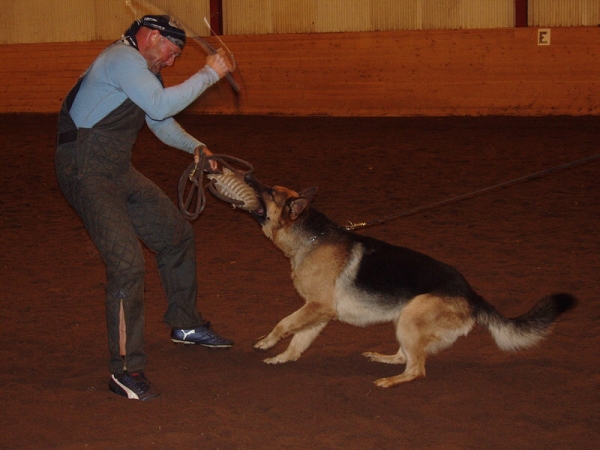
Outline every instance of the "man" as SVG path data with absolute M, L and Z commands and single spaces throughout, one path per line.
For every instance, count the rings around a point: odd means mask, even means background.
M 197 286 L 195 252 L 193 229 L 165 193 L 133 167 L 130 162 L 132 147 L 144 122 L 163 143 L 193 154 L 197 163 L 201 154 L 212 155 L 206 146 L 183 130 L 173 117 L 196 99 L 209 87 L 227 74 L 231 67 L 220 51 L 207 57 L 205 66 L 181 84 L 164 89 L 160 73 L 163 68 L 172 66 L 184 47 L 186 40 L 185 31 L 168 16 L 150 15 L 136 20 L 120 39 L 102 52 L 65 98 L 58 120 L 58 138 L 55 165 L 61 191 L 79 215 L 98 249 L 106 266 L 107 282 L 105 296 L 111 375 L 108 388 L 113 392 L 131 399 L 147 400 L 160 395 L 151 385 L 144 373 L 147 360 L 143 347 L 144 319 L 144 258 L 140 240 L 156 254 L 157 265 L 168 302 L 164 320 L 171 329 L 171 339 L 175 342 L 218 348 L 230 348 L 234 343 L 216 334 L 196 309 Z

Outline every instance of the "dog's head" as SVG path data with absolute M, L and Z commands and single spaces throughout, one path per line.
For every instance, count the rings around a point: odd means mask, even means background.
M 253 217 L 259 222 L 266 236 L 273 240 L 275 235 L 280 229 L 288 227 L 298 220 L 307 209 L 317 191 L 315 187 L 306 189 L 299 193 L 285 187 L 277 186 L 270 187 L 262 183 L 251 174 L 245 176 L 245 182 L 255 190 L 261 206 L 257 210 L 250 211 Z

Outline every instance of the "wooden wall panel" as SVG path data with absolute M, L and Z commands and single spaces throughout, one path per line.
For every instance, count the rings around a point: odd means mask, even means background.
M 222 0 L 224 34 L 233 35 L 285 33 L 350 32 L 446 29 L 483 29 L 515 27 L 515 0 L 242 0 Z M 196 34 L 207 37 L 210 33 L 202 20 L 210 15 L 210 0 L 129 0 L 137 14 L 122 0 L 0 0 L 0 44 L 110 40 L 117 39 L 136 17 L 146 14 L 168 13 L 174 16 Z M 600 22 L 600 0 L 526 0 L 528 4 L 529 25 L 542 27 L 565 26 L 597 26 Z
M 555 27 L 560 26 L 570 27 L 571 26 L 591 26 L 600 25 L 600 0 L 529 0 L 528 7 L 529 26 Z
M 105 46 L 107 42 L 90 42 L 36 44 L 28 44 L 6 45 L 0 46 L 0 57 L 11 63 L 0 65 L 0 92 L 3 97 L 0 101 L 0 112 L 57 112 L 64 97 L 79 76 Z
M 347 31 L 351 32 L 372 30 L 371 25 L 371 17 L 372 1 L 350 0 L 330 0 L 326 2 L 316 2 L 316 13 L 313 17 L 315 24 L 315 32 L 334 32 Z
M 251 2 L 244 0 L 223 0 L 225 34 L 233 35 L 248 34 L 380 31 L 436 29 L 492 28 L 514 26 L 514 0 L 425 0 L 255 0 Z
M 292 2 L 288 1 L 270 2 L 272 6 L 271 14 L 272 20 L 271 33 L 297 33 L 299 32 L 308 33 L 315 32 L 316 4 L 312 1 L 305 0 Z M 251 23 L 248 23 L 248 25 L 251 31 Z M 228 1 L 223 6 L 227 5 Z
M 213 87 L 190 107 L 189 111 L 200 113 L 362 116 L 528 115 L 564 114 L 569 115 L 600 115 L 600 27 L 552 29 L 551 46 L 537 46 L 537 30 L 528 28 L 486 30 L 377 32 L 367 33 L 304 34 L 228 36 L 224 39 L 239 63 L 238 79 L 244 88 L 237 100 L 225 82 Z M 57 112 L 63 97 L 79 75 L 108 42 L 11 45 L 0 46 L 0 56 L 4 63 L 0 68 L 0 112 Z M 174 67 L 163 71 L 166 85 L 181 82 L 203 64 L 205 56 L 195 44 L 190 44 Z
M 514 1 L 496 0 L 489 0 L 485 2 L 478 0 L 464 0 L 461 13 L 461 19 L 458 28 L 470 29 L 471 28 L 486 28 L 515 27 L 515 8 Z
M 136 11 L 138 11 L 137 17 L 141 17 L 145 14 L 169 14 L 176 18 L 187 30 L 188 35 L 208 36 L 210 31 L 203 21 L 205 17 L 210 23 L 210 0 L 129 0 Z
M 65 2 L 49 2 L 45 0 L 21 0 L 17 1 L 5 0 L 0 0 L 0 4 L 3 27 L 0 31 L 0 44 L 9 43 L 22 43 L 55 42 L 63 40 L 65 34 L 69 36 L 71 41 L 94 39 L 95 26 L 94 3 L 69 0 Z
M 138 14 L 136 15 L 124 0 L 0 0 L 0 44 L 68 42 L 118 39 L 127 28 L 136 18 L 146 14 L 171 14 L 189 26 L 199 35 L 204 36 L 211 34 L 203 21 L 204 17 L 210 17 L 209 0 L 130 0 Z

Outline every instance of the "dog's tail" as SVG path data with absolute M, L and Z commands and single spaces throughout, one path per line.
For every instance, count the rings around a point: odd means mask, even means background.
M 505 317 L 491 305 L 480 297 L 474 312 L 474 316 L 477 324 L 488 328 L 499 348 L 508 351 L 514 351 L 534 346 L 549 333 L 552 323 L 563 313 L 574 307 L 578 301 L 572 295 L 564 293 L 558 293 L 543 298 L 528 312 L 518 317 L 510 319 Z

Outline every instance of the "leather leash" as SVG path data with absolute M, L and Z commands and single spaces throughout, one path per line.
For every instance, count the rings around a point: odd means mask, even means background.
M 485 193 L 521 182 L 528 181 L 532 179 L 541 177 L 553 172 L 564 170 L 596 160 L 600 158 L 600 154 L 596 154 L 575 161 L 540 171 L 508 181 L 448 199 L 408 210 L 368 222 L 354 223 L 349 220 L 346 226 L 340 227 L 352 231 L 356 229 L 383 223 L 390 220 L 411 215 L 430 210 L 466 199 L 481 195 Z

